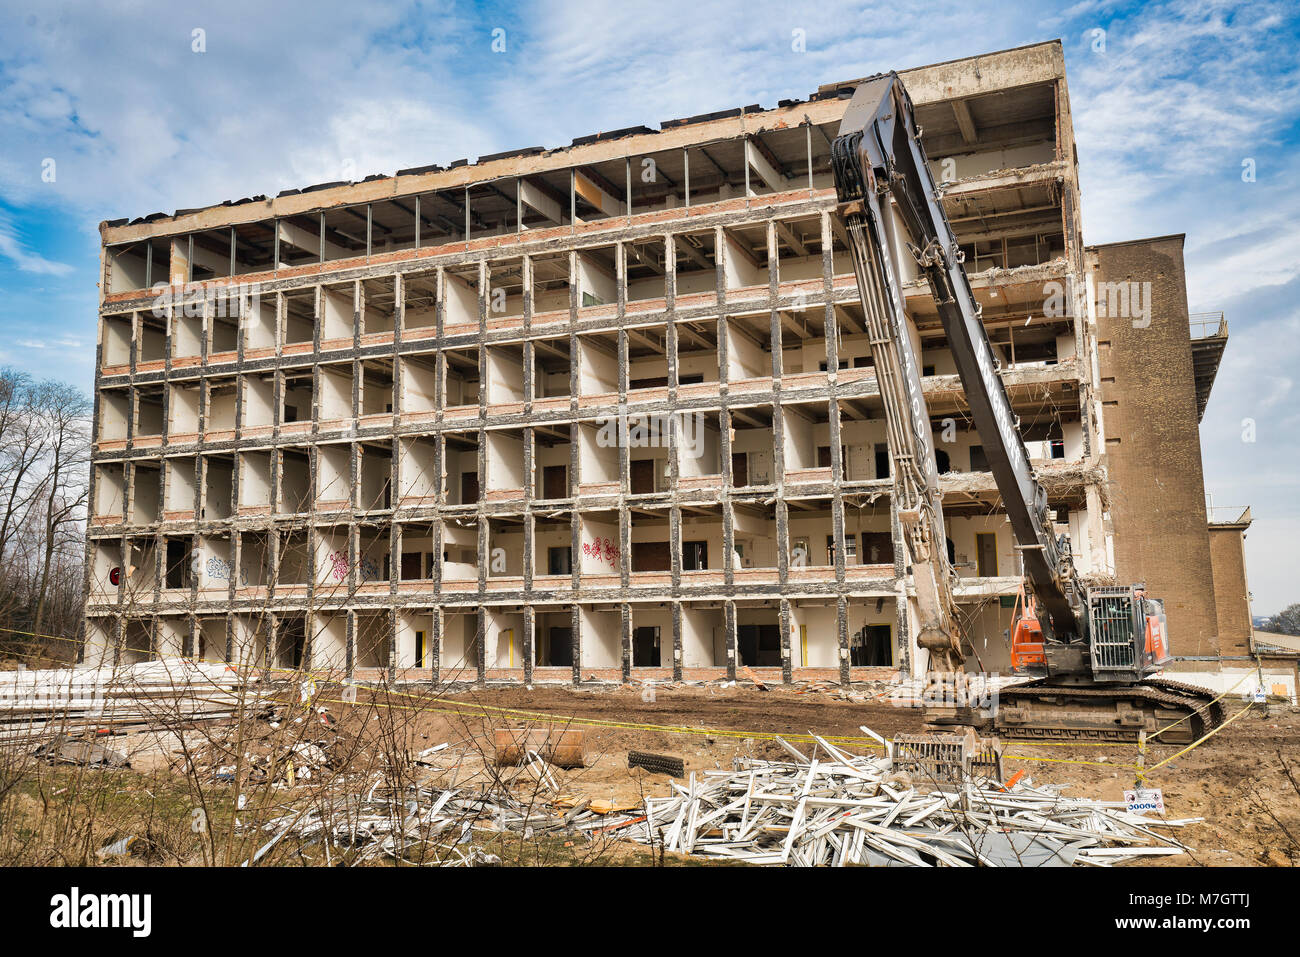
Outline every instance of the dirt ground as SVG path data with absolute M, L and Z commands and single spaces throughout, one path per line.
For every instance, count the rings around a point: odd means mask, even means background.
M 672 778 L 627 767 L 628 750 L 650 751 L 682 758 L 688 772 L 729 767 L 740 756 L 780 758 L 787 754 L 771 737 L 779 734 L 804 751 L 812 746 L 796 738 L 811 733 L 833 738 L 848 751 L 867 753 L 871 745 L 859 729 L 863 724 L 884 737 L 922 730 L 920 711 L 870 700 L 873 690 L 855 691 L 851 701 L 837 688 L 803 691 L 777 686 L 765 691 L 743 682 L 730 688 L 715 684 L 585 688 L 555 686 L 446 690 L 411 685 L 358 690 L 356 703 L 344 702 L 339 686 L 322 686 L 312 707 L 325 707 L 327 715 L 301 710 L 290 694 L 278 711 L 286 729 L 309 721 L 307 736 L 325 734 L 347 739 L 354 755 L 367 753 L 367 740 L 413 755 L 446 742 L 450 747 L 419 772 L 447 785 L 494 775 L 491 730 L 498 728 L 581 728 L 585 734 L 586 767 L 552 770 L 564 794 L 631 809 L 646 795 L 667 794 Z M 1270 715 L 1245 712 L 1200 746 L 1149 773 L 1148 785 L 1162 788 L 1169 819 L 1205 818 L 1173 833 L 1193 851 L 1160 861 L 1162 866 L 1266 865 L 1287 866 L 1300 862 L 1300 792 L 1285 773 L 1300 783 L 1300 761 L 1296 756 L 1300 719 L 1298 710 L 1272 704 Z M 1037 784 L 1067 784 L 1067 795 L 1119 801 L 1135 781 L 1136 744 L 1038 745 L 1006 741 L 1005 776 L 1022 771 Z M 166 775 L 169 764 L 175 771 L 178 740 L 174 733 L 153 733 L 117 737 L 112 745 L 130 754 L 132 771 Z M 1146 761 L 1149 767 L 1175 754 L 1180 748 L 1155 746 Z M 269 743 L 271 718 L 258 719 Z M 625 861 L 642 863 L 629 844 Z M 1229 702 L 1229 717 L 1239 714 L 1240 702 Z M 190 731 L 185 740 L 202 739 L 202 733 Z
M 884 736 L 922 730 L 919 710 L 845 700 L 838 691 L 801 693 L 784 687 L 659 686 L 650 694 L 637 686 L 595 690 L 555 687 L 471 689 L 456 693 L 408 690 L 388 700 L 413 709 L 412 748 L 475 739 L 486 751 L 489 730 L 498 727 L 583 727 L 588 767 L 559 772 L 565 790 L 622 804 L 638 804 L 641 795 L 667 793 L 670 777 L 627 767 L 628 750 L 652 751 L 682 758 L 688 772 L 729 767 L 736 756 L 781 757 L 786 754 L 768 735 L 815 735 L 862 738 L 862 724 Z M 1257 712 L 1243 714 L 1202 745 L 1150 773 L 1147 786 L 1162 788 L 1169 819 L 1205 818 L 1174 833 L 1194 851 L 1166 861 L 1173 865 L 1292 865 L 1300 861 L 1300 794 L 1284 772 L 1284 760 L 1300 783 L 1300 711 L 1272 704 L 1268 718 Z M 1069 784 L 1068 795 L 1119 801 L 1134 784 L 1137 748 L 1131 744 L 1060 746 L 1006 742 L 1005 774 L 1021 770 L 1036 783 Z M 1154 765 L 1181 750 L 1179 746 L 1151 747 L 1146 765 Z M 638 727 L 605 727 L 576 723 L 584 720 L 613 724 L 669 726 L 691 731 L 670 732 Z M 1242 704 L 1231 701 L 1227 714 L 1236 715 Z M 867 741 L 846 749 L 867 752 Z

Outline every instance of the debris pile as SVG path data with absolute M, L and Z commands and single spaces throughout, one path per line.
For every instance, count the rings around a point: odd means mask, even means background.
M 346 787 L 333 788 L 301 807 L 283 806 L 282 812 L 259 826 L 271 836 L 245 864 L 255 864 L 289 836 L 322 849 L 329 863 L 342 850 L 351 866 L 384 856 L 410 864 L 450 866 L 498 865 L 500 859 L 475 845 L 476 837 L 504 833 L 521 834 L 527 839 L 557 833 L 587 841 L 600 832 L 622 830 L 643 819 L 639 817 L 610 818 L 628 807 L 603 804 L 579 795 L 562 794 L 548 763 L 530 751 L 526 762 L 511 780 L 495 777 L 491 781 L 441 787 L 419 784 L 398 788 L 381 778 L 372 780 L 364 792 L 345 793 Z M 447 751 L 445 743 L 414 755 L 412 764 L 438 768 L 431 756 L 441 753 L 449 762 L 441 771 L 455 770 L 465 755 Z
M 1154 821 L 1126 811 L 1123 803 L 1065 797 L 1057 787 L 1017 782 L 1008 788 L 993 781 L 926 782 L 896 768 L 891 758 L 850 756 L 818 737 L 811 757 L 782 741 L 793 761 L 737 760 L 735 770 L 692 773 L 686 785 L 670 782 L 673 796 L 646 799 L 643 825 L 629 829 L 629 837 L 670 851 L 770 865 L 983 866 L 1030 866 L 1111 865 L 1144 857 L 1182 854 L 1186 846 L 1153 828 L 1184 826 L 1194 820 Z
M 515 834 L 528 839 L 552 834 L 583 841 L 621 837 L 668 851 L 760 865 L 825 866 L 1031 866 L 1112 865 L 1148 857 L 1182 854 L 1186 846 L 1155 828 L 1178 828 L 1201 819 L 1154 820 L 1126 811 L 1124 803 L 1067 797 L 1058 786 L 1035 786 L 1019 773 L 1003 785 L 986 761 L 996 750 L 996 742 L 963 742 L 950 761 L 919 755 L 914 742 L 888 742 L 863 728 L 885 746 L 884 756 L 852 756 L 816 735 L 810 756 L 777 737 L 792 760 L 734 759 L 734 769 L 691 773 L 686 782 L 668 781 L 672 794 L 633 804 L 563 792 L 547 762 L 532 751 L 511 779 L 490 771 L 490 778 L 393 787 L 386 776 L 370 780 L 362 791 L 331 787 L 325 801 L 289 807 L 259 826 L 270 838 L 248 861 L 255 864 L 288 836 L 324 849 L 327 861 L 345 851 L 350 865 L 385 856 L 408 863 L 466 866 L 500 863 L 475 845 L 476 835 Z M 420 753 L 413 763 L 455 774 L 464 758 L 444 744 Z
M 116 767 L 126 767 L 130 764 L 128 754 L 93 740 L 75 740 L 61 734 L 37 748 L 34 753 L 47 759 L 50 763 Z
M 151 662 L 115 669 L 76 668 L 0 672 L 0 741 L 41 742 L 109 728 L 119 731 L 186 725 L 234 716 L 242 700 L 257 699 L 258 676 L 226 666 L 184 660 Z

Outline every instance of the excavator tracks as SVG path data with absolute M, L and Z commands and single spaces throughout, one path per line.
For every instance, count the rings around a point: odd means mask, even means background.
M 993 726 L 1002 737 L 1056 740 L 1136 742 L 1142 730 L 1164 744 L 1188 744 L 1198 739 L 1224 721 L 1224 709 L 1211 692 L 1191 685 L 1156 678 L 1128 686 L 1075 686 L 1051 683 L 1047 678 L 1001 688 Z

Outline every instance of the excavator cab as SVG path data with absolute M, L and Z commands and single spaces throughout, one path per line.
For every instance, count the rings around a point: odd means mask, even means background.
M 1140 583 L 1129 586 L 1101 586 L 1088 589 L 1086 598 L 1093 678 L 1099 681 L 1137 681 L 1159 670 L 1169 658 L 1163 604 L 1160 600 L 1146 597 L 1145 585 Z
M 1087 589 L 1085 601 L 1087 616 L 1086 624 L 1092 676 L 1099 681 L 1122 682 L 1137 681 L 1161 669 L 1169 659 L 1166 625 L 1163 601 L 1146 597 L 1143 583 L 1125 587 L 1097 586 Z M 1032 593 L 1022 584 L 1014 607 L 1010 641 L 1012 674 L 1036 677 L 1048 676 L 1055 670 L 1050 666 L 1043 629 Z
M 1146 632 L 1145 651 L 1152 666 L 1162 666 L 1170 660 L 1167 633 L 1166 617 L 1162 600 L 1144 598 Z

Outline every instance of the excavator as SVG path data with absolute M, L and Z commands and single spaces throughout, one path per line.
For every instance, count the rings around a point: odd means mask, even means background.
M 1163 605 L 1140 584 L 1122 586 L 1085 585 L 1076 571 L 1067 535 L 1054 535 L 1045 491 L 1036 478 L 963 264 L 963 259 L 924 151 L 910 98 L 896 72 L 868 78 L 855 88 L 831 150 L 839 215 L 847 233 L 885 417 L 894 488 L 908 566 L 915 583 L 919 655 L 926 663 L 926 722 L 936 729 L 959 724 L 1023 738 L 1127 741 L 1158 733 L 1165 744 L 1193 741 L 1223 721 L 1222 707 L 1203 689 L 1154 677 L 1170 659 Z M 969 644 L 954 597 L 955 573 L 947 553 L 938 469 L 919 365 L 904 308 L 904 275 L 922 275 L 928 282 L 981 441 L 1021 557 L 1023 580 L 1009 633 L 1012 670 L 1028 680 L 1000 688 L 993 708 L 983 707 L 955 690 Z

